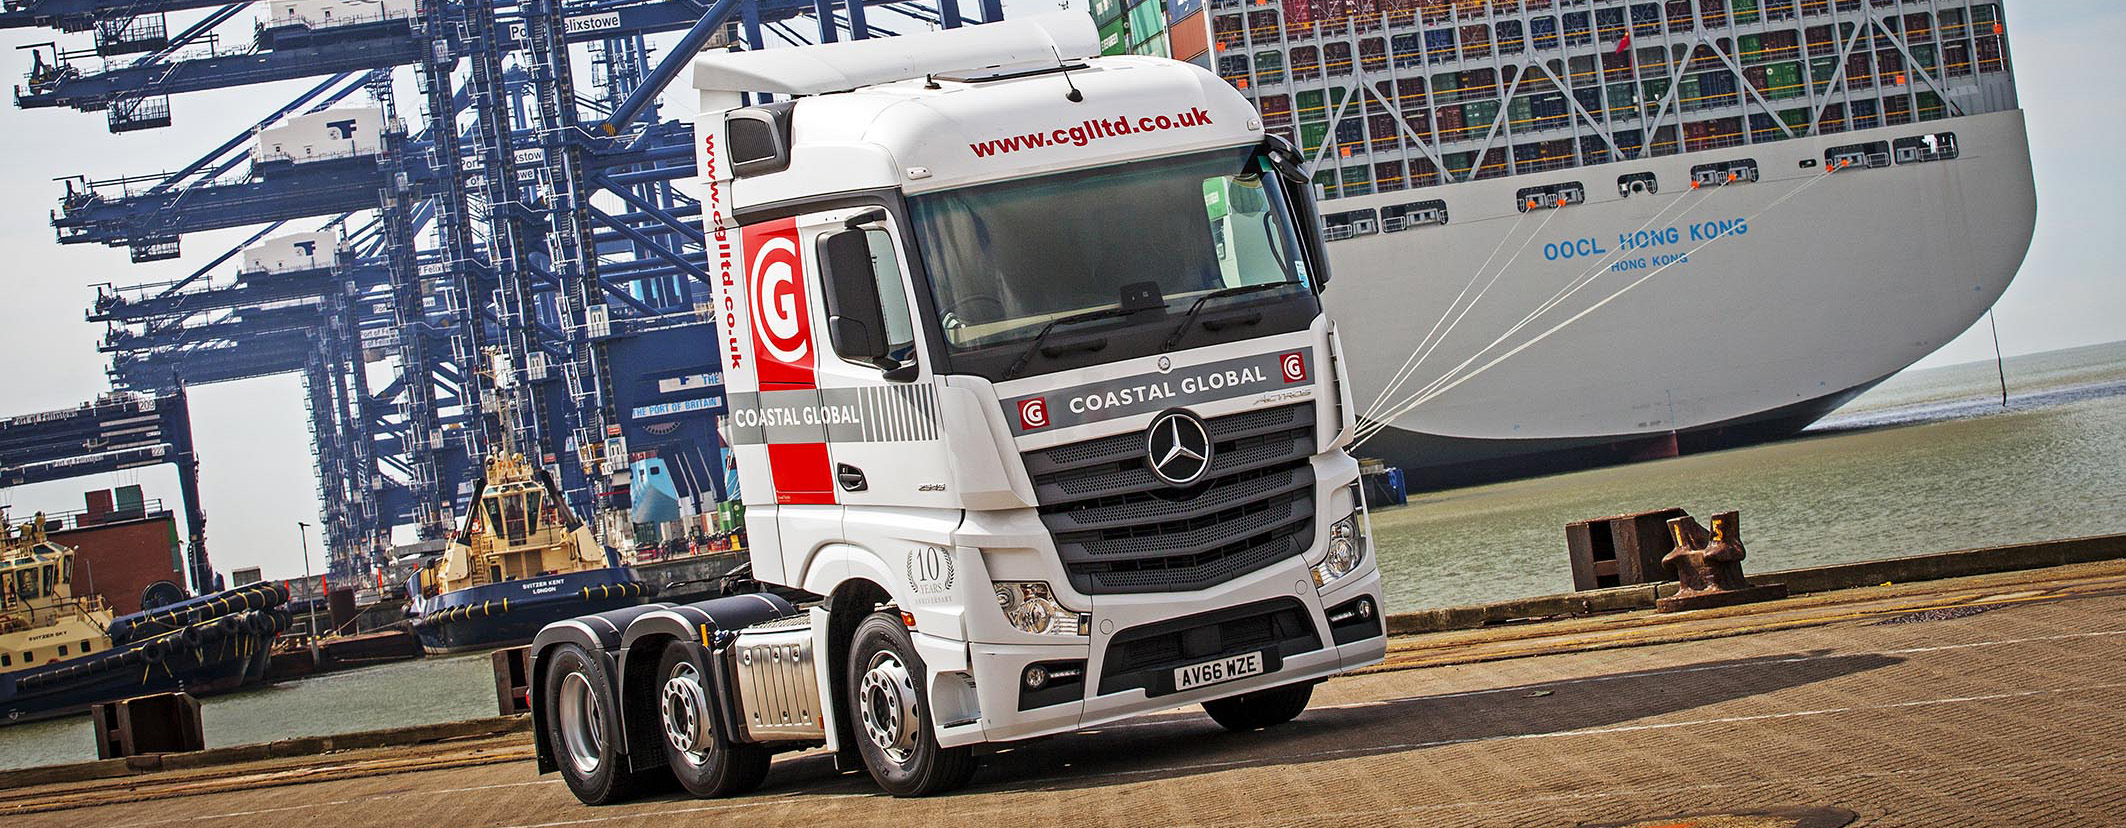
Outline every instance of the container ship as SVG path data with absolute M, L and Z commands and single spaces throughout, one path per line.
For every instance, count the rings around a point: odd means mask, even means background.
M 1402 466 L 1412 488 L 1434 488 L 1722 448 L 1789 436 L 1967 330 L 2005 290 L 2030 246 L 2037 206 L 2023 115 L 2018 106 L 2001 3 L 1960 0 L 1225 0 L 1092 0 L 1104 50 L 1176 57 L 1208 67 L 1255 100 L 1266 129 L 1296 143 L 1313 161 L 1335 281 L 1324 294 L 1344 339 L 1366 453 Z

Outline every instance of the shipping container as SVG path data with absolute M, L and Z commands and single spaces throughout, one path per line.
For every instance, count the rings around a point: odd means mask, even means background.
M 1122 0 L 1090 0 L 1090 12 L 1095 21 L 1099 23 L 1104 23 L 1122 18 L 1124 9 Z
M 1800 77 L 1801 67 L 1799 62 L 1784 62 L 1770 65 L 1766 73 L 1766 86 L 1763 90 L 1767 98 L 1776 100 L 1801 96 L 1806 92 Z
M 1453 29 L 1432 29 L 1424 32 L 1425 46 L 1430 62 L 1440 62 L 1456 59 Z
M 1377 162 L 1374 166 L 1374 184 L 1376 192 L 1390 192 L 1397 191 L 1407 188 L 1403 175 L 1403 164 L 1399 161 Z
M 1370 73 L 1378 73 L 1386 70 L 1388 61 L 1386 39 L 1378 37 L 1373 37 L 1360 40 L 1358 50 L 1361 70 Z
M 1460 138 L 1464 127 L 1462 107 L 1458 105 L 1448 105 L 1437 108 L 1435 118 L 1439 141 L 1448 141 Z
M 1258 99 L 1258 107 L 1266 125 L 1276 126 L 1288 124 L 1293 121 L 1292 97 L 1285 94 L 1265 94 Z
M 1129 22 L 1130 44 L 1132 53 L 1145 54 L 1134 47 L 1164 33 L 1166 21 L 1164 9 L 1164 0 L 1142 0 L 1129 8 L 1127 14 Z
M 1303 153 L 1312 156 L 1321 146 L 1328 131 L 1327 121 L 1320 122 L 1302 122 L 1299 129 L 1300 141 L 1300 147 Z
M 1396 115 L 1388 113 L 1368 114 L 1366 121 L 1372 151 L 1383 151 L 1395 149 L 1399 144 L 1400 134 Z
M 1210 52 L 1210 16 L 1197 11 L 1194 15 L 1183 17 L 1167 30 L 1167 51 L 1174 54 L 1174 60 L 1194 60 L 1197 55 Z
M 1159 57 L 1169 57 L 1168 42 L 1165 31 L 1161 31 L 1130 49 L 1132 54 Z
M 1535 117 L 1531 96 L 1521 95 L 1514 98 L 1511 102 L 1509 109 L 1509 124 L 1516 130 L 1532 128 Z
M 1342 195 L 1347 197 L 1371 194 L 1373 192 L 1370 165 L 1364 164 L 1355 164 L 1344 168 L 1342 172 L 1343 186 Z
M 1350 76 L 1353 70 L 1354 64 L 1351 43 L 1339 41 L 1324 43 L 1323 49 L 1324 67 L 1328 76 L 1333 78 Z
M 1103 55 L 1117 55 L 1126 53 L 1130 43 L 1128 18 L 1119 16 L 1099 26 L 1099 31 L 1101 51 Z
M 1395 68 L 1399 70 L 1415 69 L 1424 65 L 1422 36 L 1419 32 L 1406 32 L 1393 35 L 1390 40 Z
M 1463 120 L 1465 127 L 1471 129 L 1474 137 L 1482 135 L 1498 117 L 1501 107 L 1500 101 L 1494 100 L 1487 100 L 1468 103 L 1463 106 Z
M 1284 79 L 1283 55 L 1274 49 L 1256 53 L 1254 65 L 1257 78 L 1261 83 L 1270 84 L 1282 83 Z

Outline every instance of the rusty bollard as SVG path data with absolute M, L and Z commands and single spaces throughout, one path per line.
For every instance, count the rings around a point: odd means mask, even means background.
M 529 692 L 528 658 L 530 647 L 521 646 L 496 650 L 490 655 L 499 714 L 503 716 L 530 713 Z
M 1740 537 L 1739 512 L 1731 510 L 1714 515 L 1710 532 L 1688 515 L 1670 519 L 1668 525 L 1676 546 L 1661 562 L 1676 575 L 1681 587 L 1675 595 L 1657 600 L 1657 611 L 1668 612 L 1702 609 L 1784 598 L 1788 592 L 1784 584 L 1753 585 L 1744 576 L 1741 563 L 1747 554 Z
M 200 702 L 187 693 L 175 692 L 149 695 L 91 705 L 99 759 L 130 757 L 146 754 L 194 752 L 205 749 Z

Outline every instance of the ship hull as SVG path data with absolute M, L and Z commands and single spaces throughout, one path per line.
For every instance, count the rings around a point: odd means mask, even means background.
M 1964 332 L 2001 296 L 2024 258 L 2034 229 L 2036 201 L 2022 112 L 2010 111 L 1324 202 L 1324 214 L 1441 198 L 1450 206 L 1451 223 L 1330 242 L 1335 278 L 1324 297 L 1338 323 L 1359 409 L 1387 426 L 1359 450 L 1404 467 L 1422 489 L 1733 446 L 1788 436 Z M 1954 132 L 1961 153 L 1955 159 L 1825 172 L 1825 152 L 1835 146 Z M 1691 167 L 1746 158 L 1757 161 L 1761 180 L 1692 190 Z M 1587 204 L 1520 212 L 1520 187 L 1583 182 Z M 1620 194 L 1618 177 L 1652 172 L 1660 192 Z
M 250 627 L 210 634 L 193 644 L 180 644 L 181 637 L 173 634 L 127 644 L 99 653 L 0 677 L 0 725 L 80 713 L 95 704 L 156 693 L 183 692 L 200 697 L 229 692 L 256 680 L 275 636 L 286 626 L 286 618 L 274 617 Z M 160 652 L 154 659 L 143 657 L 142 651 L 153 647 Z
M 413 611 L 413 627 L 427 654 L 442 655 L 522 645 L 529 642 L 548 623 L 592 613 L 641 604 L 656 592 L 628 567 L 613 567 L 484 585 L 448 592 L 424 601 Z

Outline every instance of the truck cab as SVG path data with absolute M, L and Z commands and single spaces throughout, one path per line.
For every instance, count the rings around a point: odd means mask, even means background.
M 784 748 L 824 745 L 902 796 L 939 792 L 966 780 L 974 747 L 1063 733 L 1157 710 L 1202 703 L 1222 724 L 1247 730 L 1297 716 L 1316 682 L 1384 657 L 1380 588 L 1348 440 L 1353 415 L 1333 326 L 1316 298 L 1329 276 L 1301 162 L 1233 88 L 1192 64 L 1146 57 L 1102 57 L 1084 15 L 1063 14 L 939 33 L 787 50 L 703 54 L 694 67 L 702 104 L 695 135 L 714 309 L 755 579 L 817 597 L 796 614 L 704 606 L 707 622 L 675 606 L 667 646 L 699 649 L 695 664 L 642 674 L 718 733 L 671 737 L 670 767 L 688 782 L 690 744 L 710 770 L 692 772 L 696 793 L 731 793 L 724 769 Z M 588 626 L 535 643 L 534 659 L 563 642 L 623 660 L 637 648 Z M 541 724 L 541 756 L 567 754 L 565 729 Z

